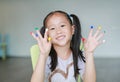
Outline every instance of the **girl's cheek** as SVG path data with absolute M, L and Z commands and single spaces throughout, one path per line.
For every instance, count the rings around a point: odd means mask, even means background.
M 48 36 L 52 38 L 53 36 L 54 38 L 55 33 L 54 32 L 50 32 L 49 30 Z
M 50 36 L 50 37 L 54 38 L 55 36 L 56 35 L 52 33 Z

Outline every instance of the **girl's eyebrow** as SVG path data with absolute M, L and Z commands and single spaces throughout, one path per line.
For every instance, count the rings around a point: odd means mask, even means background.
M 50 28 L 54 26 L 55 25 L 52 25 L 48 26 L 48 28 Z
M 68 22 L 62 22 L 58 23 L 59 25 L 62 24 L 66 24 Z M 53 24 L 51 25 L 49 25 L 48 28 L 52 27 L 53 26 L 55 25 Z

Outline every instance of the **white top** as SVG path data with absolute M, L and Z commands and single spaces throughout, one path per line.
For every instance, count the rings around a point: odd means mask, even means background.
M 45 77 L 46 81 L 45 79 L 45 82 L 76 82 L 75 78 L 74 77 L 74 69 L 73 60 L 73 56 L 71 53 L 71 56 L 66 60 L 62 60 L 59 56 L 58 59 L 58 64 L 55 70 L 52 72 L 51 71 L 49 68 L 50 68 L 50 63 L 51 59 L 49 56 L 46 62 Z M 84 74 L 85 66 L 85 65 L 83 61 L 79 59 L 78 62 L 78 66 L 80 70 L 79 71 L 81 77 L 82 79 L 83 72 Z

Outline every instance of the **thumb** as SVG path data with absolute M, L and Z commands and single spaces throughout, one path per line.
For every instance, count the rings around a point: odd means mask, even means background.
M 84 44 L 86 39 L 82 37 L 81 39 L 80 50 L 84 51 Z
M 83 45 L 86 41 L 86 40 L 83 36 L 82 39 Z

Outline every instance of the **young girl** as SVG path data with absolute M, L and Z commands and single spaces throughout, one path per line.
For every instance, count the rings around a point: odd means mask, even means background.
M 102 43 L 102 41 L 100 40 L 103 36 L 103 33 L 100 33 L 100 29 L 99 28 L 93 36 L 93 27 L 91 27 L 90 32 L 87 39 L 84 40 L 84 50 L 83 54 L 82 51 L 80 49 L 80 45 L 82 37 L 81 32 L 81 26 L 79 20 L 77 16 L 73 14 L 70 15 L 63 11 L 53 11 L 46 16 L 43 22 L 43 26 L 40 32 L 38 31 L 40 30 L 36 30 L 37 34 L 33 33 L 32 34 L 33 37 L 37 40 L 39 47 L 40 51 L 40 55 L 36 66 L 31 79 L 31 82 L 44 82 L 46 79 L 46 82 L 77 82 L 78 77 L 80 74 L 80 76 L 83 81 L 84 82 L 96 82 L 96 74 L 95 70 L 94 59 L 93 54 L 95 49 L 98 45 Z

